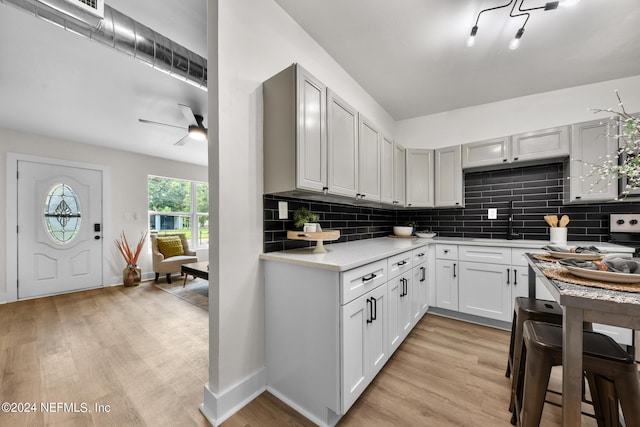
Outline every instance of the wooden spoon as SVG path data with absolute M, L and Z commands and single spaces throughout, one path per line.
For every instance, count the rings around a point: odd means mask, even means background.
M 552 222 L 550 216 L 546 215 L 544 217 L 545 222 L 550 226 L 553 227 Z
M 544 216 L 545 221 L 552 227 L 557 227 L 558 223 L 558 217 L 555 215 L 546 215 L 548 216 Z
M 569 217 L 567 215 L 563 215 L 560 220 L 560 227 L 566 227 L 567 225 L 570 221 Z

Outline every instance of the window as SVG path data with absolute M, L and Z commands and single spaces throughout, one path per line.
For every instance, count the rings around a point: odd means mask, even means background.
M 207 247 L 209 242 L 208 184 L 206 183 L 154 176 L 148 176 L 148 195 L 149 223 L 150 231 L 162 234 L 181 233 L 185 234 L 192 248 Z
M 45 226 L 50 236 L 56 243 L 63 244 L 70 242 L 77 234 L 79 230 L 81 217 L 79 200 L 75 191 L 67 184 L 60 183 L 55 185 L 49 192 L 44 203 L 44 210 Z

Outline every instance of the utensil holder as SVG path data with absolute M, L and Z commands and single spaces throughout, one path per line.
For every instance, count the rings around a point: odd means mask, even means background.
M 567 245 L 567 227 L 552 227 L 548 230 L 550 230 L 550 241 L 552 244 Z

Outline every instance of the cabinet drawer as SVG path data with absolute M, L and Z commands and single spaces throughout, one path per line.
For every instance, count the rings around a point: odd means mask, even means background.
M 436 244 L 436 258 L 439 259 L 458 260 L 458 245 Z
M 389 280 L 407 271 L 410 271 L 412 267 L 412 251 L 408 251 L 388 258 L 388 272 Z
M 459 248 L 459 252 L 458 256 L 460 261 L 468 261 L 495 264 L 511 264 L 511 248 L 499 247 L 477 246 L 465 246 L 461 245 Z
M 417 266 L 427 261 L 428 250 L 429 246 L 426 246 L 412 250 L 412 257 L 413 267 Z
M 384 283 L 388 280 L 387 275 L 387 259 L 378 261 L 353 269 L 344 272 L 340 274 L 341 288 L 341 304 L 346 304 L 351 301 L 369 291 Z
M 545 254 L 549 252 L 541 249 L 527 248 L 512 248 L 511 261 L 512 265 L 523 266 L 528 266 L 527 260 L 525 256 L 526 253 Z

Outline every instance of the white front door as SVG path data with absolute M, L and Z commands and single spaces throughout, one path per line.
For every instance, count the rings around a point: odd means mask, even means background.
M 102 232 L 102 171 L 21 160 L 18 164 L 18 186 L 17 197 L 18 235 L 17 243 L 18 263 L 18 299 L 61 293 L 82 289 L 102 286 L 102 261 L 103 257 Z

